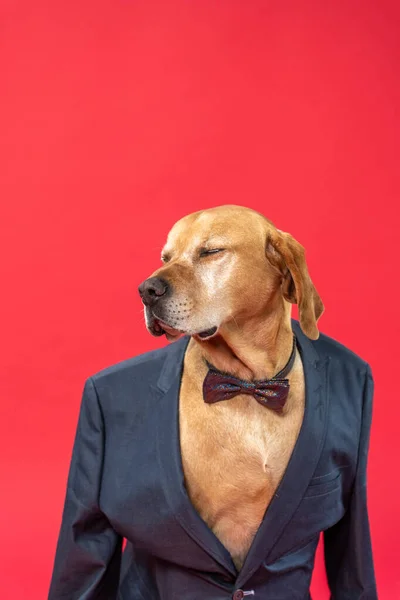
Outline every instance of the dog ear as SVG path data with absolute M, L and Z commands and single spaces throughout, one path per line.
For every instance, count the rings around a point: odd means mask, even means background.
M 266 248 L 266 255 L 271 264 L 281 272 L 283 278 L 282 285 L 282 294 L 287 301 L 298 304 L 299 320 L 303 332 L 311 339 L 316 340 L 319 336 L 317 322 L 324 311 L 324 305 L 309 275 L 305 257 L 305 248 L 289 234 L 276 229 L 271 229 L 268 233 Z

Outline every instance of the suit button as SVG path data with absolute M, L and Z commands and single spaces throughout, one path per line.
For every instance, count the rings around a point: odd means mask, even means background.
M 243 590 L 239 589 L 235 591 L 232 597 L 233 599 L 234 600 L 243 600 L 244 596 L 244 594 Z

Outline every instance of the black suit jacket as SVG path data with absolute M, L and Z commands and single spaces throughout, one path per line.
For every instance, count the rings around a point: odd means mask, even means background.
M 229 600 L 250 596 L 260 600 L 304 600 L 310 598 L 309 587 L 320 532 L 324 532 L 326 570 L 333 600 L 375 600 L 377 596 L 374 574 L 366 499 L 366 471 L 373 392 L 373 381 L 370 366 L 350 350 L 322 333 L 317 341 L 310 341 L 301 331 L 298 321 L 292 320 L 304 366 L 306 391 L 305 414 L 299 436 L 282 481 L 266 512 L 241 571 L 237 571 L 228 552 L 201 518 L 189 500 L 185 487 L 179 444 L 178 401 L 184 354 L 189 338 L 184 338 L 164 348 L 141 355 L 105 369 L 86 379 L 68 479 L 64 510 L 48 600 Z M 122 539 L 128 539 L 121 559 Z

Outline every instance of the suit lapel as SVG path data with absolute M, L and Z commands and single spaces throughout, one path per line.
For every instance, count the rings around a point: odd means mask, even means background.
M 327 381 L 329 356 L 319 357 L 311 342 L 303 333 L 298 322 L 292 319 L 292 327 L 296 335 L 305 375 L 305 412 L 300 432 L 284 475 L 274 497 L 270 503 L 241 570 L 239 575 L 229 553 L 196 511 L 190 500 L 185 487 L 180 445 L 179 426 L 179 397 L 185 351 L 190 339 L 186 337 L 173 344 L 170 348 L 157 384 L 157 393 L 161 395 L 156 416 L 158 451 L 162 483 L 169 504 L 174 516 L 194 541 L 223 568 L 237 579 L 236 586 L 241 587 L 268 557 L 286 526 L 290 521 L 302 498 L 318 463 L 325 436 L 327 408 Z
M 305 409 L 303 421 L 295 446 L 282 480 L 268 508 L 238 577 L 237 585 L 241 587 L 268 557 L 285 528 L 288 524 L 302 499 L 311 478 L 317 466 L 325 439 L 327 407 L 327 380 L 329 357 L 321 358 L 316 352 L 311 342 L 301 330 L 298 322 L 292 319 L 292 326 L 297 338 L 299 351 L 302 359 L 305 379 Z
M 205 551 L 206 556 L 210 556 L 230 574 L 236 577 L 237 571 L 229 553 L 200 516 L 192 504 L 185 488 L 183 468 L 181 456 L 179 429 L 179 396 L 183 367 L 184 356 L 190 337 L 176 341 L 170 349 L 162 371 L 157 384 L 162 396 L 158 404 L 157 417 L 157 432 L 158 452 L 162 483 L 170 507 L 174 516 L 192 539 Z

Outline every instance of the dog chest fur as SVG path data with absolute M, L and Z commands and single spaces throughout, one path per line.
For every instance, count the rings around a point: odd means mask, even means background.
M 284 474 L 300 430 L 304 413 L 304 377 L 302 364 L 298 352 L 290 376 L 290 391 L 283 416 L 262 406 L 249 395 L 239 395 L 229 400 L 210 405 L 203 401 L 201 383 L 206 373 L 206 367 L 189 346 L 185 359 L 180 394 L 179 412 L 181 453 L 186 487 L 192 504 L 205 522 L 230 553 L 237 568 L 240 569 L 242 565 L 269 504 Z

